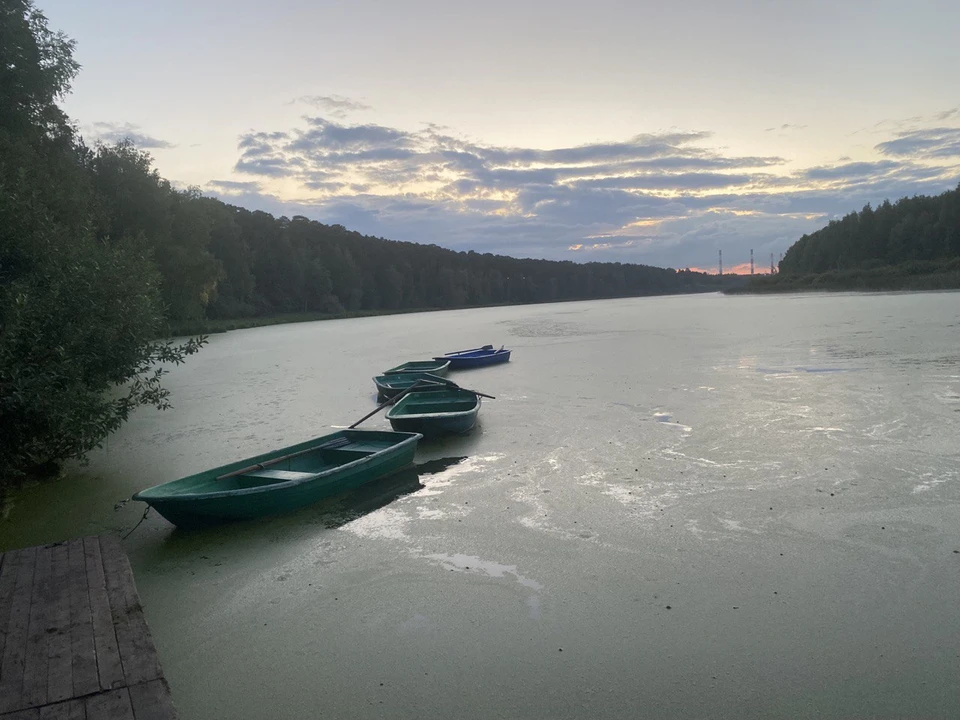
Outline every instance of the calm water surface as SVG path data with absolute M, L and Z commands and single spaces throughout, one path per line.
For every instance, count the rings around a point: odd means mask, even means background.
M 0 549 L 132 528 L 144 506 L 121 502 L 140 488 L 347 426 L 374 407 L 372 376 L 398 362 L 488 342 L 514 348 L 510 364 L 453 376 L 460 384 L 498 396 L 482 406 L 479 428 L 470 436 L 420 447 L 418 471 L 285 517 L 185 534 L 153 515 L 124 541 L 176 703 L 183 718 L 770 718 L 959 717 L 960 655 L 960 293 L 762 297 L 670 297 L 460 311 L 279 326 L 213 336 L 207 349 L 169 376 L 175 410 L 140 413 L 68 480 L 24 491 L 0 527 Z M 380 415 L 364 426 L 388 428 Z

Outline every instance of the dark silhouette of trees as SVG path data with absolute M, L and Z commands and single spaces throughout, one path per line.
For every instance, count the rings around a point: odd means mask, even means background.
M 868 204 L 859 212 L 853 212 L 815 232 L 801 237 L 786 253 L 779 267 L 781 273 L 794 275 L 838 271 L 865 270 L 908 263 L 933 263 L 949 261 L 960 256 L 960 185 L 958 188 L 933 197 L 923 196 L 903 198 L 892 204 L 887 200 L 874 209 Z
M 27 0 L 0 0 L 0 429 L 0 488 L 24 475 L 52 472 L 63 458 L 82 457 L 125 421 L 137 406 L 166 407 L 168 394 L 161 384 L 160 362 L 178 362 L 199 348 L 201 340 L 178 346 L 157 341 L 164 323 L 160 273 L 150 251 L 160 243 L 148 234 L 165 189 L 141 160 L 136 175 L 151 178 L 150 196 L 133 211 L 95 183 L 110 178 L 99 166 L 137 160 L 131 148 L 100 149 L 93 154 L 79 142 L 55 101 L 66 92 L 79 66 L 72 60 L 73 42 L 48 29 L 44 16 Z M 171 235 L 187 232 L 174 224 Z

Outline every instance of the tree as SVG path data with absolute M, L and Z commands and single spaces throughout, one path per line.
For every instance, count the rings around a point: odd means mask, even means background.
M 53 468 L 66 458 L 80 458 L 118 428 L 138 405 L 168 406 L 168 391 L 162 387 L 160 363 L 179 363 L 203 344 L 202 337 L 180 345 L 157 341 L 164 321 L 159 292 L 159 276 L 150 251 L 140 236 L 98 237 L 92 229 L 101 213 L 88 172 L 89 151 L 76 140 L 66 118 L 54 102 L 66 91 L 79 66 L 72 58 L 73 42 L 47 29 L 46 20 L 28 0 L 0 0 L 0 428 L 0 488 L 23 475 Z

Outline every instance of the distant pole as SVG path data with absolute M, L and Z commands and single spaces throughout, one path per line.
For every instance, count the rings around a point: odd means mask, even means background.
M 719 250 L 719 258 L 718 271 L 719 276 L 723 276 L 722 254 L 722 250 L 723 249 Z
M 752 276 L 754 273 L 754 252 L 752 248 L 750 251 L 750 275 Z
M 770 253 L 770 273 L 771 275 L 775 273 L 774 257 L 774 253 Z

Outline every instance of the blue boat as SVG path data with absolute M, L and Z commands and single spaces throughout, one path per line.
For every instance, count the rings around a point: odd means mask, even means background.
M 498 351 L 491 345 L 487 345 L 480 348 L 471 349 L 448 353 L 442 356 L 435 357 L 434 360 L 441 361 L 449 361 L 451 370 L 477 368 L 509 361 L 511 352 L 502 346 Z

